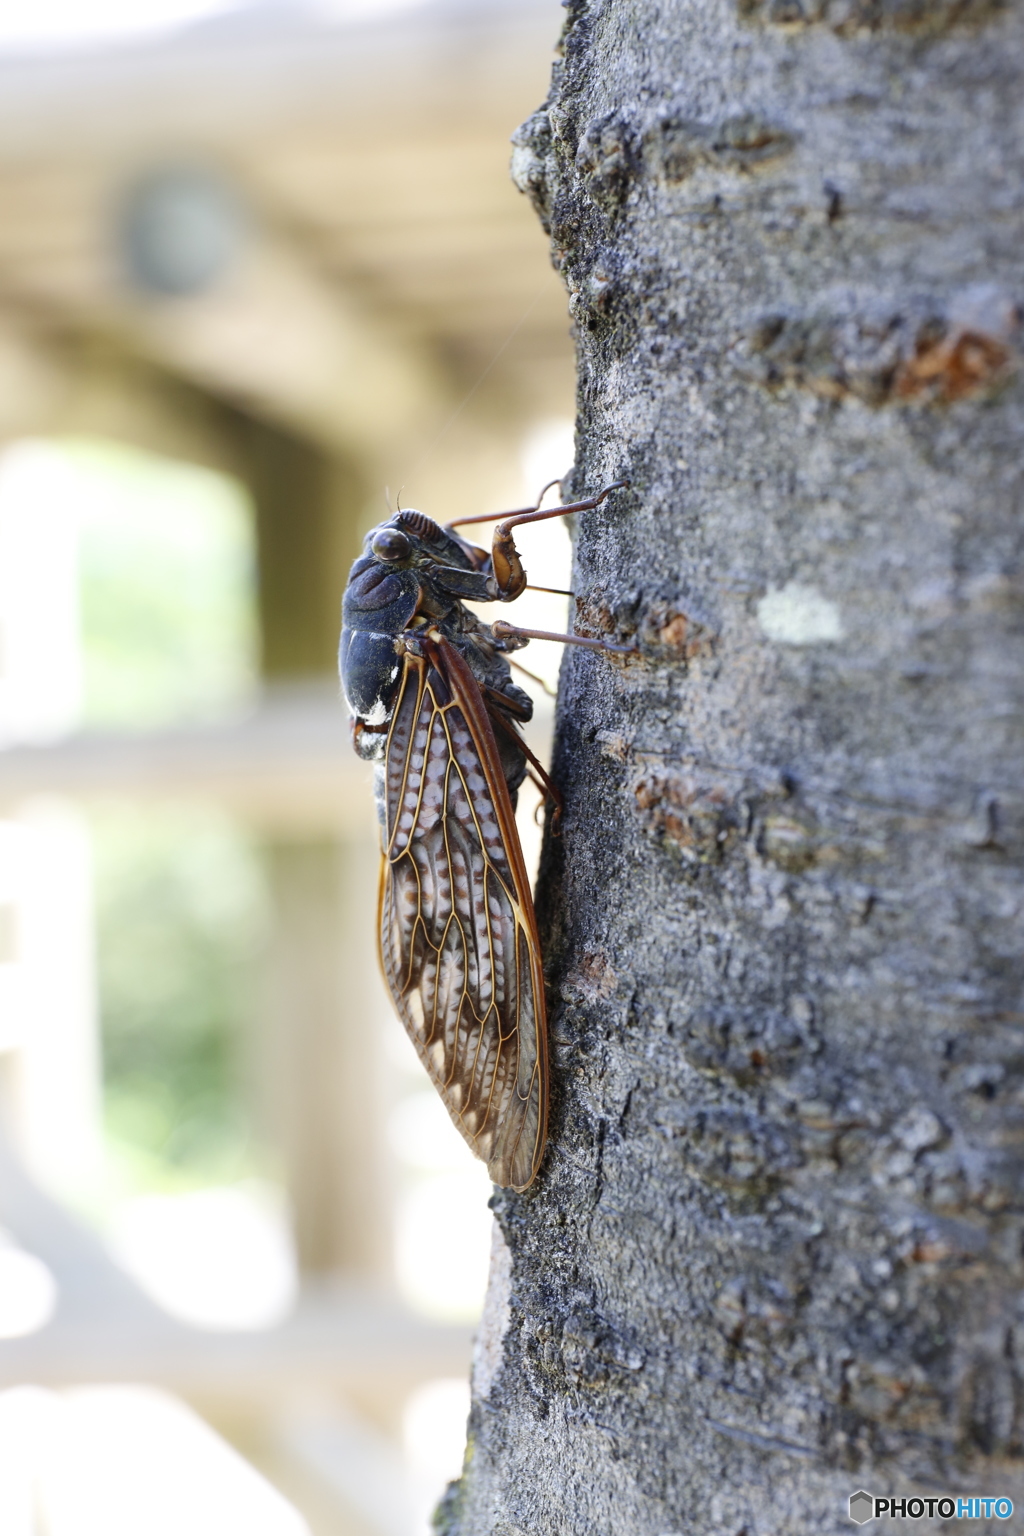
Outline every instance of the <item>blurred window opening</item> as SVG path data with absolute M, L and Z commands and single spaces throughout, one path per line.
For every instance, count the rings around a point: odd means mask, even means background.
M 487 1204 L 492 1190 L 485 1166 L 474 1157 L 454 1126 L 434 1088 L 424 1085 L 422 1068 L 409 1044 L 407 1062 L 404 1037 L 395 1040 L 395 1055 L 406 1089 L 392 1111 L 388 1128 L 390 1144 L 398 1166 L 399 1185 L 395 1216 L 395 1257 L 397 1285 L 404 1300 L 422 1315 L 446 1322 L 475 1321 L 479 1316 L 486 1286 L 493 1219 Z
M 78 1197 L 93 1187 L 101 1169 L 100 1095 L 96 1013 L 91 855 L 87 826 L 79 813 L 61 802 L 40 800 L 23 808 L 19 816 L 0 820 L 0 910 L 8 913 L 5 924 L 10 940 L 0 961 L 0 1090 L 5 1123 L 35 1176 L 54 1192 Z
M 19 957 L 19 920 L 17 906 L 11 901 L 0 906 L 0 964 L 15 964 Z M 4 1025 L 0 1021 L 0 1033 L 3 1029 Z
M 179 720 L 210 718 L 253 702 L 257 688 L 258 642 L 255 589 L 255 533 L 251 506 L 241 484 L 224 475 L 111 444 L 80 442 L 57 448 L 74 489 L 80 524 L 80 574 L 85 720 L 91 725 L 149 728 Z
M 420 1536 L 429 1536 L 435 1528 L 431 1517 L 448 1483 L 461 1475 L 466 1445 L 470 1392 L 468 1380 L 454 1378 L 439 1378 L 419 1386 L 407 1399 L 403 1413 L 403 1441 L 410 1472 L 411 1489 Z
M 524 438 L 520 455 L 523 477 L 529 493 L 539 494 L 543 486 L 554 478 L 562 479 L 573 465 L 575 446 L 575 422 L 570 418 L 552 417 L 537 421 Z
M 27 441 L 9 447 L 0 454 L 0 746 L 18 742 L 42 742 L 58 738 L 77 724 L 82 712 L 83 694 L 77 524 L 73 487 L 59 449 L 44 442 Z
M 4 1231 L 0 1228 L 0 1339 L 23 1337 L 44 1328 L 55 1312 L 58 1296 L 58 1288 L 52 1272 L 39 1258 L 25 1251 Z M 0 1520 L 0 1530 L 6 1529 Z
M 262 1329 L 281 1323 L 293 1307 L 298 1287 L 294 1250 L 279 1190 L 254 1180 L 232 1187 L 208 1188 L 177 1195 L 145 1195 L 120 1202 L 114 1210 L 110 1231 L 111 1248 L 116 1258 L 151 1297 L 171 1315 L 195 1327 L 219 1330 Z
M 252 510 L 241 484 L 224 475 L 98 439 L 20 442 L 0 454 L 0 743 L 52 739 L 79 724 L 144 730 L 184 719 L 207 719 L 250 702 L 256 694 L 258 644 L 255 595 L 255 536 Z
M 289 1502 L 190 1409 L 170 1395 L 150 1388 L 130 1386 L 93 1386 L 58 1392 L 25 1386 L 0 1393 L 0 1438 L 7 1453 L 0 1468 L 0 1528 L 6 1536 L 35 1536 L 43 1528 L 49 1536 L 200 1536 L 224 1536 L 235 1531 L 250 1536 L 310 1536 L 307 1524 Z

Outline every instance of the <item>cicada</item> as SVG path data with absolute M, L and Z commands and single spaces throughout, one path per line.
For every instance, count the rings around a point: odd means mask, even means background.
M 508 655 L 535 637 L 613 649 L 602 641 L 485 623 L 465 602 L 514 601 L 528 585 L 511 532 L 517 524 L 592 509 L 623 481 L 590 499 L 540 511 L 540 505 L 502 515 L 488 553 L 455 533 L 456 524 L 486 520 L 467 517 L 443 527 L 416 509 L 400 510 L 368 534 L 345 588 L 339 664 L 357 754 L 376 763 L 375 786 L 382 846 L 377 930 L 381 965 L 394 1005 L 454 1123 L 496 1183 L 522 1191 L 534 1181 L 545 1147 L 549 1093 L 544 978 L 536 917 L 514 816 L 518 790 L 531 762 L 548 781 L 518 731 L 532 717 L 532 699 L 512 680 Z

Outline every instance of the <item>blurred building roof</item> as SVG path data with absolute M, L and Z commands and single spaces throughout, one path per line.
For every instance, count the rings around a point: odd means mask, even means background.
M 297 4 L 252 4 L 164 36 L 110 48 L 0 57 L 0 376 L 11 385 L 0 434 L 34 429 L 33 413 L 79 424 L 82 402 L 67 398 L 68 351 L 138 359 L 325 444 L 378 455 L 399 439 L 406 448 L 436 428 L 439 408 L 460 398 L 518 326 L 490 406 L 523 420 L 566 409 L 572 382 L 564 298 L 532 211 L 508 179 L 509 134 L 544 97 L 560 19 L 559 0 L 435 0 L 347 19 Z M 181 297 L 145 292 L 129 278 L 122 236 L 125 203 L 140 181 L 170 167 L 221 179 L 243 210 L 245 233 L 235 258 L 204 288 Z

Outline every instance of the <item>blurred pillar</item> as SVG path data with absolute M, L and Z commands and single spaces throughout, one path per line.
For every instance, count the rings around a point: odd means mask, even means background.
M 273 909 L 266 1015 L 265 1094 L 286 1169 L 301 1271 L 308 1276 L 335 1274 L 381 1278 L 390 1277 L 390 1221 L 387 1197 L 375 1009 L 379 1008 L 373 925 L 376 884 L 376 856 L 368 797 L 366 845 L 323 834 L 276 838 L 266 845 Z M 263 674 L 271 686 L 299 685 L 335 676 L 341 593 L 349 563 L 358 549 L 364 486 L 351 466 L 278 427 L 239 417 L 236 436 L 240 465 L 256 506 Z
M 267 850 L 274 907 L 269 996 L 271 1019 L 270 1056 L 272 1104 L 287 1169 L 301 1269 L 308 1275 L 345 1274 L 384 1278 L 390 1274 L 390 1229 L 384 1160 L 382 1090 L 378 1043 L 379 984 L 376 975 L 374 919 L 377 854 L 368 836 L 365 843 L 310 840 L 275 841 Z
M 342 590 L 349 565 L 359 550 L 360 516 L 365 500 L 364 483 L 353 465 L 276 426 L 243 417 L 239 429 L 240 461 L 256 507 L 259 560 L 259 606 L 263 649 L 262 670 L 269 681 L 335 674 Z

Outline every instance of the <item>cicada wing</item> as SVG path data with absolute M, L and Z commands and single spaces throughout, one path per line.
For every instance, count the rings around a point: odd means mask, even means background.
M 446 640 L 422 640 L 423 655 L 408 654 L 388 738 L 384 771 L 384 842 L 379 921 L 382 968 L 399 1015 L 456 1125 L 497 1184 L 526 1189 L 537 1173 L 545 1143 L 548 1093 L 546 1020 L 539 936 L 511 802 L 483 695 L 466 662 Z

